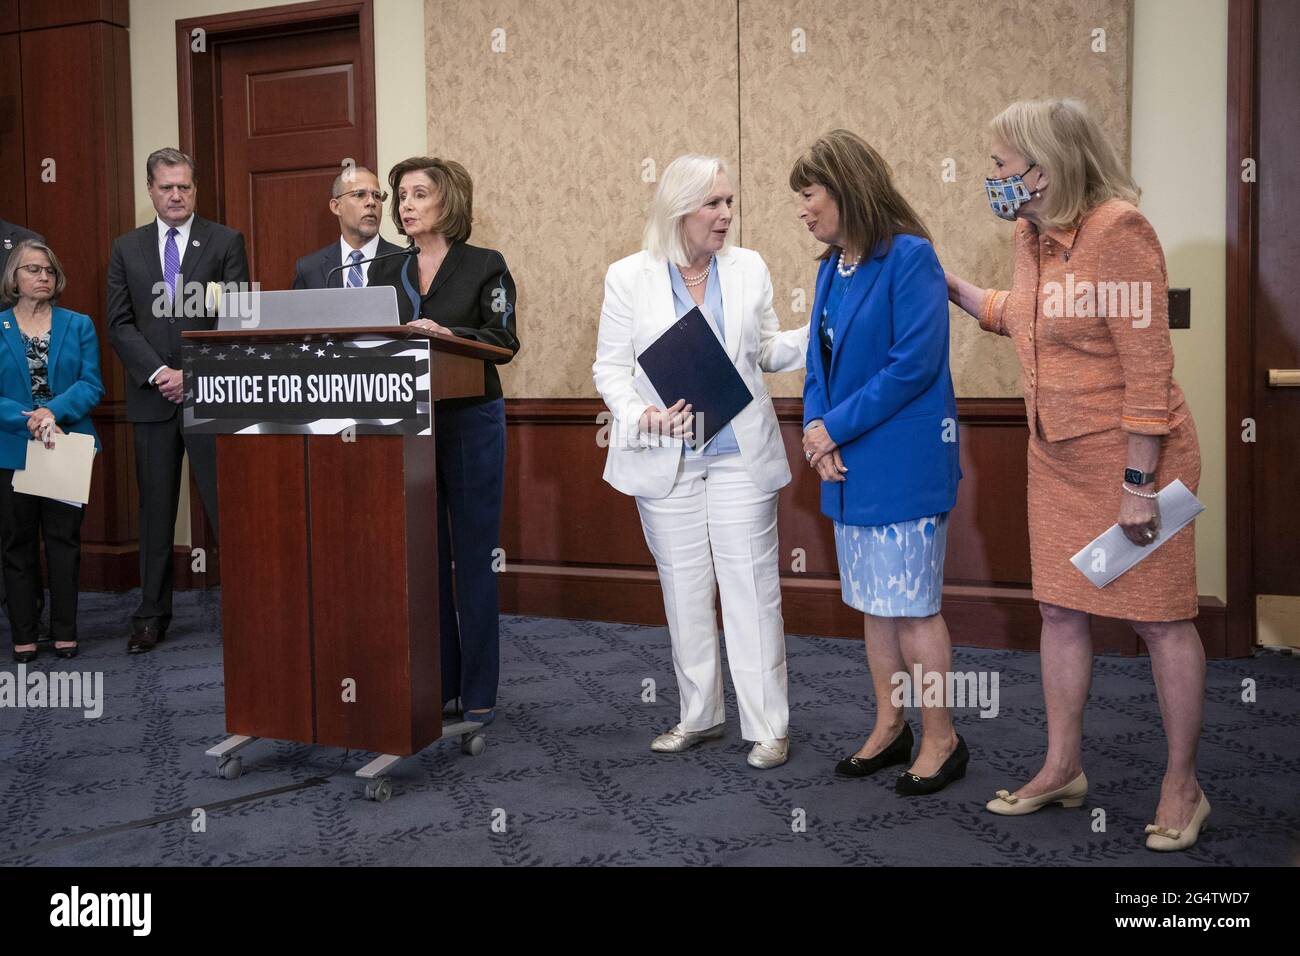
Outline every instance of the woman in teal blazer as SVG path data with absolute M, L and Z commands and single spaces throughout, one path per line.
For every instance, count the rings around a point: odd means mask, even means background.
M 821 512 L 833 520 L 843 601 L 863 613 L 867 657 L 876 694 L 875 727 L 860 749 L 835 767 L 841 776 L 863 777 L 892 764 L 911 765 L 896 781 L 895 791 L 908 796 L 933 793 L 964 774 L 968 758 L 966 744 L 954 731 L 948 703 L 928 699 L 921 709 L 922 741 L 913 760 L 913 737 L 903 707 L 921 705 L 927 677 L 935 673 L 944 688 L 951 665 L 951 645 L 940 610 L 948 513 L 955 504 L 960 475 L 956 406 L 948 363 L 949 327 L 946 280 L 923 223 L 895 187 L 888 167 L 871 145 L 847 130 L 835 130 L 819 139 L 795 165 L 789 183 L 800 199 L 799 218 L 826 247 L 817 278 L 804 389 L 804 459 L 822 477 Z M 918 667 L 925 678 L 912 687 Z
M 40 541 L 44 539 L 51 599 L 51 631 L 58 657 L 71 658 L 77 653 L 76 622 L 83 507 L 14 491 L 13 472 L 25 468 L 29 443 L 37 439 L 52 445 L 60 434 L 71 432 L 95 435 L 89 414 L 103 395 L 97 338 L 90 317 L 53 305 L 66 285 L 64 270 L 51 249 L 41 242 L 25 241 L 15 247 L 0 278 L 0 394 L 0 544 L 3 548 L 3 573 L 16 662 L 24 663 L 36 658 L 41 578 L 39 567 Z

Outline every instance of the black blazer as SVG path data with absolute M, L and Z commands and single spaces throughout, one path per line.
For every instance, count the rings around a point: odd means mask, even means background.
M 425 295 L 419 293 L 418 260 L 413 256 L 392 258 L 372 263 L 368 280 L 369 286 L 390 285 L 397 290 L 398 312 L 403 325 L 417 318 L 429 319 L 446 327 L 455 335 L 518 352 L 520 345 L 516 330 L 516 288 L 503 257 L 499 251 L 457 242 L 452 245 Z M 501 398 L 503 394 L 495 366 L 510 360 L 504 359 L 494 363 L 485 363 L 485 388 L 483 397 L 442 400 L 437 406 L 450 409 L 474 405 Z
M 164 283 L 156 219 L 115 239 L 111 250 L 107 284 L 109 340 L 126 369 L 129 387 L 126 392 L 128 421 L 135 422 L 166 421 L 181 407 L 167 400 L 147 380 L 159 366 L 181 367 L 181 331 L 213 329 L 216 316 L 154 316 L 155 286 Z M 178 283 L 249 282 L 249 274 L 244 239 L 240 232 L 195 215 L 186 247 L 183 251 Z M 183 292 L 178 284 L 176 303 L 184 303 Z
M 20 241 L 28 240 L 45 241 L 41 235 L 0 219 L 0 274 L 2 274 L 12 250 Z
M 296 263 L 292 289 L 308 289 L 343 288 L 343 270 L 328 274 L 343 264 L 340 242 L 336 240 L 331 245 L 298 259 Z M 381 235 L 375 255 L 382 255 L 401 251 L 402 247 L 387 241 Z M 367 280 L 369 284 L 371 272 L 367 269 Z

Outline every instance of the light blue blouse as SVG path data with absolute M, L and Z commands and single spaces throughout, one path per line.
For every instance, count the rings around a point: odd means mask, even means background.
M 706 284 L 705 305 L 712 318 L 710 324 L 719 341 L 725 347 L 725 319 L 716 256 L 711 261 L 711 270 Z M 729 422 L 701 451 L 684 446 L 686 457 L 713 456 L 738 452 L 739 448 L 732 426 Z M 681 318 L 691 311 L 696 305 L 677 266 L 670 262 L 668 266 L 672 286 L 677 317 Z M 666 402 L 670 400 L 667 396 L 662 396 Z

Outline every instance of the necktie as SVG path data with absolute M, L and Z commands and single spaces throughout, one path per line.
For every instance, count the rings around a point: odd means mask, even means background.
M 168 292 L 169 302 L 174 301 L 176 280 L 179 269 L 180 259 L 176 239 L 179 233 L 175 227 L 170 227 L 166 235 L 167 240 L 164 250 L 164 277 Z
M 360 262 L 364 257 L 362 250 L 353 250 L 350 254 L 350 259 L 352 264 L 347 273 L 347 287 L 358 288 L 364 286 L 364 277 L 360 266 Z

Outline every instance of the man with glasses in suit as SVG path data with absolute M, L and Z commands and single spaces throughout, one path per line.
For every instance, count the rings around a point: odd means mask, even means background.
M 363 167 L 350 168 L 338 174 L 333 183 L 329 208 L 339 221 L 341 238 L 324 248 L 299 259 L 296 263 L 292 289 L 308 289 L 362 287 L 367 284 L 370 263 L 376 256 L 400 252 L 402 247 L 386 241 L 378 234 L 386 196 L 374 173 Z

